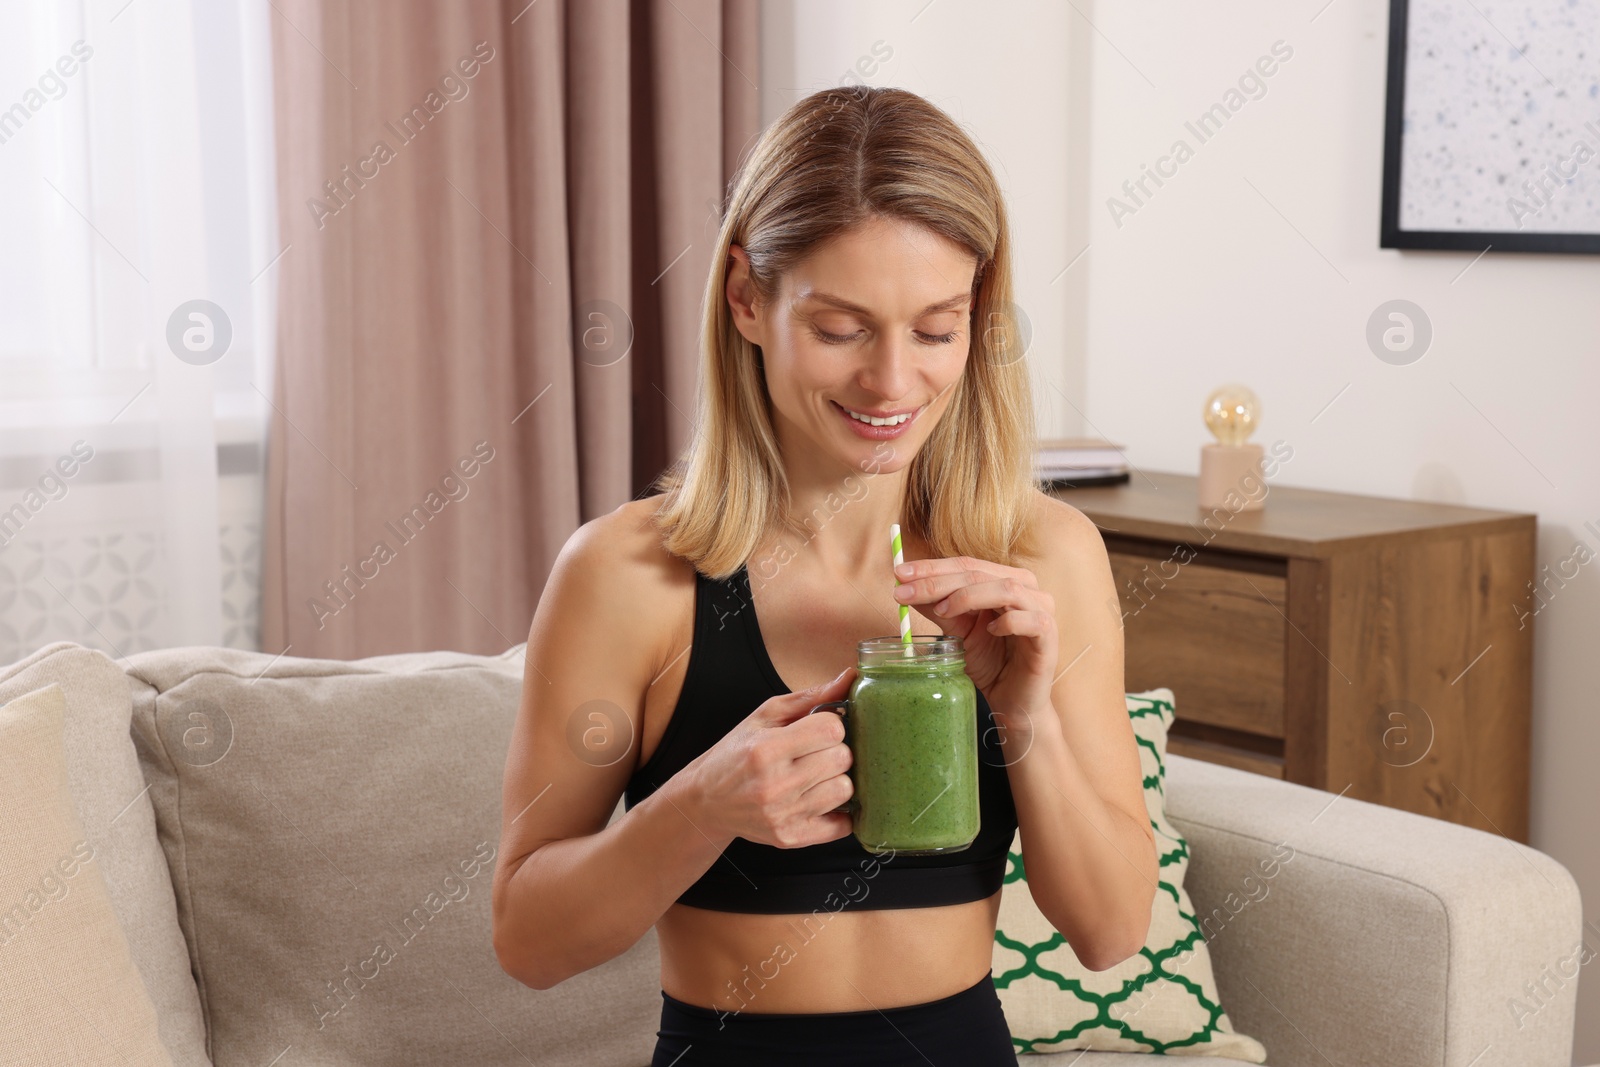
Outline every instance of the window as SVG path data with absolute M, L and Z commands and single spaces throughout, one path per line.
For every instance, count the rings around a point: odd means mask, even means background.
M 9 7 L 7 32 L 0 36 L 0 342 L 0 662 L 11 662 L 50 640 L 70 639 L 117 656 L 178 643 L 256 646 L 263 448 L 269 397 L 277 235 L 273 185 L 268 0 L 205 0 L 87 4 L 77 0 L 25 0 Z

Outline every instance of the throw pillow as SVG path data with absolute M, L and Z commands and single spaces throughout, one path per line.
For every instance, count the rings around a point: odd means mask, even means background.
M 1164 789 L 1167 728 L 1175 715 L 1171 689 L 1126 694 L 1126 704 L 1141 755 L 1146 805 L 1160 855 L 1160 877 L 1146 943 L 1138 954 L 1103 972 L 1083 968 L 1065 939 L 1039 912 L 1028 889 L 1019 831 L 1012 846 L 1000 904 L 993 962 L 994 979 L 1018 1052 L 1052 1052 L 1081 1049 L 1227 1057 L 1263 1064 L 1266 1051 L 1257 1040 L 1234 1032 L 1220 1001 L 1206 944 L 1183 882 L 1189 859 L 1187 842 L 1166 818 Z
M 192 947 L 216 1065 L 468 1065 L 476 1067 L 581 1067 L 649 1063 L 660 1013 L 659 958 L 653 931 L 619 956 L 546 990 L 531 990 L 503 971 L 494 954 L 491 894 L 502 821 L 502 782 L 525 669 L 522 645 L 495 656 L 435 650 L 340 661 L 196 645 L 136 653 L 129 659 L 135 738 L 177 890 L 179 920 Z
M 54 684 L 59 685 L 66 703 L 64 734 L 68 785 L 85 838 L 94 850 L 93 864 L 105 880 L 112 906 L 156 1012 L 160 1035 L 176 1067 L 211 1067 L 205 1023 L 192 969 L 189 946 L 182 933 L 166 855 L 158 839 L 155 814 L 130 734 L 131 706 L 129 680 L 121 666 L 97 650 L 62 640 L 45 645 L 24 659 L 0 669 L 0 705 Z M 0 578 L 0 607 L 4 607 L 4 580 Z
M 156 1014 L 114 911 L 93 844 L 87 840 L 68 784 L 64 736 L 67 707 L 61 686 L 52 684 L 0 707 L 0 944 L 0 1063 L 173 1066 L 158 1034 Z

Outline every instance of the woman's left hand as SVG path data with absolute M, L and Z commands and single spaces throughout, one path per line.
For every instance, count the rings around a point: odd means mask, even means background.
M 909 561 L 896 568 L 895 600 L 910 605 L 941 627 L 941 632 L 963 638 L 966 671 L 988 702 L 1004 732 L 1031 736 L 1035 716 L 1052 711 L 1051 692 L 1059 650 L 1054 598 L 1040 587 L 1032 571 L 963 556 Z

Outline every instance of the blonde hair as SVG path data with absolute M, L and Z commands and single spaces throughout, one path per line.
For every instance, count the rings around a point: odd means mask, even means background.
M 858 86 L 819 91 L 791 106 L 752 146 L 733 180 L 704 297 L 698 435 L 654 484 L 666 494 L 653 519 L 667 549 L 710 578 L 724 579 L 744 564 L 769 535 L 784 529 L 806 537 L 801 519 L 789 514 L 789 486 L 773 428 L 758 349 L 736 329 L 725 294 L 731 244 L 739 244 L 748 254 L 752 287 L 761 301 L 775 297 L 783 275 L 822 243 L 876 216 L 915 222 L 971 251 L 977 257 L 968 358 L 950 404 L 908 469 L 900 524 L 922 538 L 935 556 L 967 555 L 1008 565 L 1037 549 L 1030 524 L 1035 428 L 1029 375 L 1016 347 L 1010 238 L 1002 193 L 986 160 L 965 132 L 942 109 L 902 89 Z

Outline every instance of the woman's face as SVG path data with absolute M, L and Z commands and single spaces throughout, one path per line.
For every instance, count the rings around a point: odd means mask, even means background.
M 785 276 L 771 304 L 750 306 L 747 259 L 736 245 L 726 291 L 738 329 L 760 348 L 779 442 L 789 463 L 811 453 L 852 469 L 897 470 L 911 461 L 950 403 L 968 355 L 972 284 L 978 259 L 963 247 L 913 222 L 876 217 L 822 245 Z M 880 417 L 911 413 L 900 425 L 870 426 L 848 413 Z

